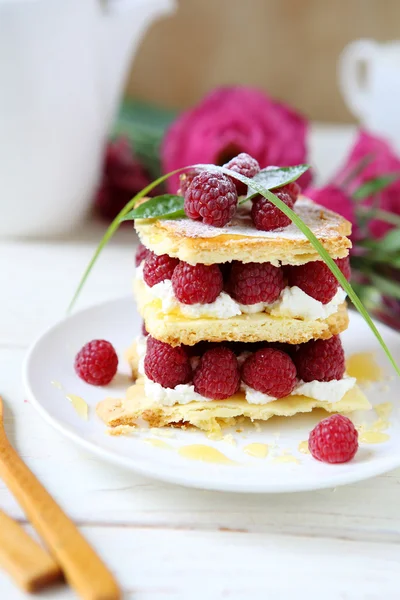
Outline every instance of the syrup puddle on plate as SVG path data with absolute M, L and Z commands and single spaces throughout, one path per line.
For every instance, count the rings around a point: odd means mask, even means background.
M 365 352 L 363 353 L 356 353 L 349 356 L 346 361 L 346 371 L 349 376 L 356 378 L 359 383 L 369 383 L 382 381 L 384 373 L 376 361 L 372 352 Z
M 298 446 L 298 451 L 303 454 L 310 454 L 310 451 L 308 445 L 308 440 L 303 440 L 305 441 L 301 441 Z
M 272 460 L 272 463 L 277 464 L 285 463 L 289 463 L 300 464 L 300 460 L 293 456 L 289 454 L 284 454 L 282 455 L 277 457 Z
M 359 443 L 374 444 L 383 443 L 389 440 L 390 438 L 389 434 L 379 431 L 368 430 L 366 431 L 362 431 L 359 435 Z
M 147 438 L 143 441 L 147 444 L 161 449 L 174 450 L 173 446 L 162 440 L 151 438 Z
M 200 461 L 211 463 L 226 464 L 232 465 L 237 463 L 231 460 L 220 451 L 210 446 L 199 444 L 194 444 L 181 447 L 178 452 L 180 456 L 191 460 Z
M 53 380 L 52 379 L 51 384 L 52 386 L 60 390 L 63 390 L 63 386 L 62 385 L 59 381 Z
M 84 399 L 77 395 L 73 394 L 67 394 L 66 396 L 67 400 L 69 400 L 73 406 L 78 415 L 84 420 L 88 420 L 89 407 L 88 406 Z
M 378 417 L 383 420 L 387 421 L 388 418 L 391 414 L 393 409 L 393 404 L 390 402 L 386 402 L 376 405 L 375 405 L 374 409 Z
M 253 457 L 262 459 L 267 457 L 269 450 L 269 448 L 267 444 L 261 443 L 253 443 L 249 444 L 243 448 L 243 452 L 248 455 Z

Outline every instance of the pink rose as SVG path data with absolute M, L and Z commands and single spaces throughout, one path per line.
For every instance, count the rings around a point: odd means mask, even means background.
M 352 233 L 351 237 L 354 241 L 358 236 L 358 232 L 356 226 L 356 218 L 353 201 L 342 189 L 332 184 L 331 184 L 321 188 L 308 188 L 306 191 L 306 195 L 317 203 L 327 208 L 328 209 L 338 213 L 352 223 Z
M 166 173 L 181 167 L 198 163 L 207 163 L 222 165 L 241 152 L 246 152 L 255 158 L 262 168 L 271 165 L 288 166 L 306 162 L 307 155 L 306 140 L 308 123 L 300 114 L 283 104 L 272 100 L 265 93 L 255 89 L 238 86 L 218 88 L 205 97 L 200 104 L 180 115 L 168 130 L 163 141 L 161 152 L 162 170 Z M 170 192 L 175 192 L 179 184 L 178 176 L 167 179 L 167 185 Z M 300 178 L 299 182 L 304 188 L 310 183 L 311 175 L 308 171 Z
M 335 181 L 337 185 L 343 185 L 349 176 L 350 180 L 346 187 L 349 193 L 353 193 L 362 184 L 371 179 L 392 173 L 400 174 L 400 160 L 387 142 L 362 130 L 345 164 L 336 176 Z M 377 195 L 377 198 L 367 198 L 362 204 L 368 207 L 373 202 L 378 202 L 378 208 L 400 215 L 400 178 L 389 185 Z M 369 224 L 369 229 L 374 237 L 380 238 L 393 226 L 378 219 L 374 219 Z M 352 176 L 353 171 L 360 165 L 360 172 Z M 362 166 L 362 159 L 366 159 L 366 165 Z

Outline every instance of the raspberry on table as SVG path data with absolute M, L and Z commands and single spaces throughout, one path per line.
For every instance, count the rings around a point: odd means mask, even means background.
M 222 274 L 217 264 L 209 265 L 200 264 L 192 265 L 185 262 L 181 261 L 174 271 L 172 278 L 172 284 L 175 295 L 179 302 L 186 304 L 206 304 L 214 302 L 223 289 L 223 281 Z
M 150 251 L 149 252 L 144 262 L 143 276 L 145 283 L 150 287 L 152 287 L 158 283 L 167 279 L 171 279 L 174 271 L 179 262 L 179 259 L 171 257 L 166 254 L 159 256 Z
M 335 262 L 343 274 L 347 281 L 350 281 L 351 277 L 351 269 L 349 256 L 345 256 L 347 257 L 335 259 Z
M 254 224 L 257 229 L 265 231 L 271 231 L 280 228 L 284 228 L 291 224 L 291 219 L 287 216 L 276 206 L 269 200 L 258 194 L 252 201 L 251 217 Z M 293 201 L 291 197 L 288 193 L 282 191 L 278 191 L 274 194 L 290 208 L 293 208 Z
M 279 297 L 281 292 L 285 286 L 284 273 L 280 267 L 276 267 L 269 263 L 244 263 L 233 261 L 227 288 L 232 297 L 238 302 L 242 304 L 255 304 L 260 302 L 271 303 L 275 302 Z
M 300 266 L 291 266 L 287 267 L 286 272 L 288 276 L 288 281 L 290 286 L 297 286 L 310 296 L 324 304 L 330 302 L 337 292 L 338 286 L 338 281 L 324 261 L 312 261 Z
M 260 172 L 260 167 L 258 161 L 246 153 L 241 153 L 232 159 L 227 163 L 222 166 L 229 169 L 249 178 L 253 177 Z M 233 180 L 237 190 L 238 195 L 247 195 L 247 185 L 235 179 Z
M 290 356 L 283 351 L 271 348 L 264 348 L 257 351 L 246 359 L 242 367 L 242 378 L 245 384 L 256 390 L 273 397 L 280 398 L 287 396 L 293 391 L 296 383 L 296 368 L 294 363 Z
M 75 370 L 79 377 L 89 384 L 100 386 L 106 385 L 111 382 L 117 371 L 118 363 L 118 358 L 115 350 L 111 343 L 105 340 L 92 340 L 83 346 L 81 350 L 76 354 L 74 365 Z
M 301 188 L 299 184 L 296 182 L 292 182 L 274 190 L 272 190 L 274 194 L 278 191 L 287 193 L 291 197 L 293 204 L 294 205 L 298 198 L 301 192 Z
M 358 449 L 358 433 L 353 423 L 349 418 L 339 414 L 335 414 L 319 422 L 309 435 L 308 446 L 313 457 L 320 461 L 335 464 L 348 462 L 354 457 Z
M 146 376 L 153 381 L 160 384 L 163 388 L 173 388 L 180 384 L 188 383 L 192 377 L 192 373 L 189 355 L 183 346 L 177 347 L 173 347 L 152 337 L 149 335 L 147 339 L 147 348 L 144 363 L 144 368 Z
M 318 381 L 341 380 L 345 371 L 345 356 L 341 341 L 339 336 L 334 336 L 327 340 L 312 340 L 304 344 L 300 344 L 294 358 L 297 369 L 298 376 L 303 382 Z
M 180 181 L 179 188 L 178 193 L 179 193 L 184 196 L 188 188 L 193 180 L 199 173 L 198 171 L 193 170 L 186 173 L 181 174 L 179 177 L 179 183 Z
M 136 266 L 139 266 L 146 258 L 150 252 L 142 243 L 139 243 L 139 244 L 136 251 L 135 260 Z
M 240 372 L 237 359 L 233 351 L 224 346 L 219 346 L 206 351 L 201 358 L 198 366 L 195 371 L 193 380 L 195 391 L 205 397 L 218 400 L 225 399 L 235 394 L 240 389 Z
M 185 194 L 184 201 L 184 209 L 188 217 L 195 220 L 200 220 L 204 223 L 216 227 L 223 227 L 231 220 L 236 211 L 238 198 L 235 185 L 230 178 L 220 173 L 209 172 L 203 171 L 193 179 Z

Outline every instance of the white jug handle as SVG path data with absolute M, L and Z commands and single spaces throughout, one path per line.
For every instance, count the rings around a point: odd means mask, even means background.
M 379 45 L 375 41 L 366 39 L 361 39 L 353 42 L 346 46 L 339 58 L 338 71 L 339 84 L 345 101 L 350 109 L 357 117 L 366 118 L 367 106 L 369 101 L 370 85 L 370 69 L 379 49 Z M 364 74 L 359 67 L 364 66 Z

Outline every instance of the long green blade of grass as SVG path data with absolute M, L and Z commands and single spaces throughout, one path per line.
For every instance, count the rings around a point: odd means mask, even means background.
M 124 217 L 136 204 L 142 198 L 158 185 L 177 173 L 194 170 L 208 170 L 223 173 L 247 185 L 277 206 L 300 230 L 315 248 L 345 291 L 377 339 L 397 373 L 400 377 L 400 369 L 397 365 L 390 351 L 361 301 L 334 261 L 313 233 L 300 217 L 273 193 L 263 188 L 254 181 L 227 168 L 213 165 L 198 164 L 181 168 L 162 176 L 147 186 L 132 198 L 112 222 L 103 237 L 82 277 L 68 309 L 70 311 L 85 283 L 89 274 L 102 250 L 117 230 Z

